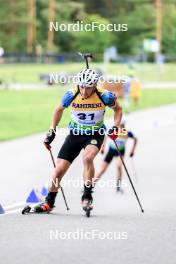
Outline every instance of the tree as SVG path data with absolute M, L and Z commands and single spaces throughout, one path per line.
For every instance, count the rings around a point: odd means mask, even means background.
M 18 50 L 25 51 L 26 49 L 26 27 L 27 23 L 26 8 L 26 4 L 24 0 L 19 0 L 16 2 L 12 0 L 1 0 L 0 7 L 1 5 L 0 12 L 0 18 L 1 16 L 0 25 L 0 45 L 4 48 L 6 52 L 13 52 Z
M 176 10 L 175 5 L 169 4 L 171 5 L 165 5 L 163 9 L 163 14 L 162 21 L 163 19 L 162 28 L 162 33 L 163 37 L 162 46 L 162 52 L 166 54 L 174 55 L 175 57 L 176 51 Z
M 84 51 L 95 53 L 103 53 L 104 49 L 108 47 L 113 44 L 113 36 L 112 32 L 105 31 L 101 31 L 97 28 L 96 27 L 95 31 L 86 31 L 74 32 L 72 33 L 75 39 L 74 44 L 74 46 L 73 46 L 75 50 Z M 108 20 L 98 15 L 91 15 L 86 17 L 88 18 L 85 20 L 85 24 L 90 24 L 94 22 L 99 22 L 97 23 L 106 25 L 110 23 Z

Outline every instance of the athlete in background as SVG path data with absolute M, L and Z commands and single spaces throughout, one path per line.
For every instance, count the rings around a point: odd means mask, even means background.
M 95 174 L 94 183 L 95 184 L 101 177 L 104 174 L 113 158 L 116 157 L 117 165 L 117 191 L 122 191 L 121 185 L 122 179 L 122 164 L 119 154 L 115 145 L 113 141 L 111 141 L 109 145 L 108 151 L 104 159 L 101 163 L 99 171 Z M 130 138 L 133 140 L 133 145 L 131 150 L 129 154 L 130 158 L 134 156 L 137 142 L 137 139 L 131 131 L 127 131 L 126 127 L 125 129 L 125 124 L 123 121 L 120 126 L 120 133 L 117 139 L 116 140 L 120 153 L 124 158 L 126 147 L 126 143 L 129 137 Z M 103 154 L 105 149 L 106 137 L 103 144 L 102 144 L 100 152 Z

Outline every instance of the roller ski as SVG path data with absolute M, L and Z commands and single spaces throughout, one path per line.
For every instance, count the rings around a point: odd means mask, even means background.
M 124 192 L 121 186 L 121 180 L 118 180 L 117 183 L 117 193 L 125 194 L 124 193 Z
M 38 214 L 43 213 L 48 214 L 52 211 L 54 207 L 52 207 L 46 202 L 42 202 L 44 203 L 41 203 L 33 207 L 29 206 L 30 205 L 25 206 L 23 210 L 22 211 L 23 216 L 25 214 L 36 214 L 40 213 Z
M 82 207 L 85 212 L 87 217 L 90 217 L 90 213 L 93 208 L 92 204 L 92 200 L 90 200 L 86 199 L 82 201 Z

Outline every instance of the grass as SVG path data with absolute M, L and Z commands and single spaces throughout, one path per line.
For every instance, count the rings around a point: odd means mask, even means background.
M 59 101 L 65 90 L 54 90 L 34 91 L 27 91 L 1 91 L 0 94 L 0 140 L 5 140 L 23 136 L 46 130 L 47 130 L 50 125 L 51 117 L 55 106 Z M 67 125 L 63 118 L 62 122 L 62 126 Z
M 138 77 L 141 81 L 150 82 L 176 82 L 176 74 L 175 76 L 176 68 L 176 64 L 173 64 L 169 63 L 162 66 L 159 66 L 155 64 L 149 63 L 138 64 L 134 64 L 134 66 L 133 70 L 130 70 L 127 64 L 114 64 L 110 63 L 108 68 L 108 72 L 113 74 L 117 74 L 124 75 L 132 74 Z
M 67 63 L 63 64 L 0 64 L 0 78 L 3 82 L 10 83 L 42 83 L 44 82 L 39 80 L 39 75 L 45 73 L 52 73 L 67 72 L 75 74 L 80 70 L 85 67 L 84 63 Z M 155 81 L 163 82 L 174 81 L 176 82 L 176 74 L 175 76 L 176 68 L 176 64 L 169 63 L 162 66 L 161 68 L 155 64 L 144 63 L 144 64 L 134 64 L 134 70 L 130 70 L 127 64 L 114 63 L 110 63 L 106 68 L 108 74 L 119 75 L 126 75 L 132 73 L 139 77 L 141 81 L 146 81 L 150 82 Z M 91 63 L 91 66 L 95 68 L 100 68 L 104 69 L 105 65 L 101 63 Z
M 61 97 L 65 91 L 64 89 L 51 89 L 53 88 L 41 91 L 37 90 L 37 91 L 30 90 L 26 91 L 0 91 L 0 141 L 12 139 L 44 131 L 47 131 L 50 125 L 53 111 L 56 104 L 59 103 Z M 140 109 L 155 107 L 176 102 L 176 90 L 169 89 L 167 90 L 151 89 L 153 90 L 143 90 L 142 96 L 138 106 L 136 107 L 131 102 L 130 111 L 134 111 Z M 58 127 L 64 127 L 68 125 L 69 119 L 69 112 L 70 111 L 66 110 Z M 109 108 L 105 116 L 107 117 L 112 116 L 113 112 Z

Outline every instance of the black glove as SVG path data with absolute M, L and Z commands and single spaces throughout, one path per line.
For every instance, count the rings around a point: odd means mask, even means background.
M 115 126 L 113 126 L 113 127 L 109 129 L 107 135 L 113 140 L 117 139 L 118 137 L 119 128 Z
M 130 158 L 131 156 L 131 159 L 134 155 L 134 151 L 131 151 L 129 155 Z
M 56 135 L 56 129 L 52 128 L 53 129 L 49 129 L 48 133 L 46 135 L 46 139 L 45 137 L 44 143 L 47 149 L 50 149 L 51 148 L 50 145 L 54 139 Z

